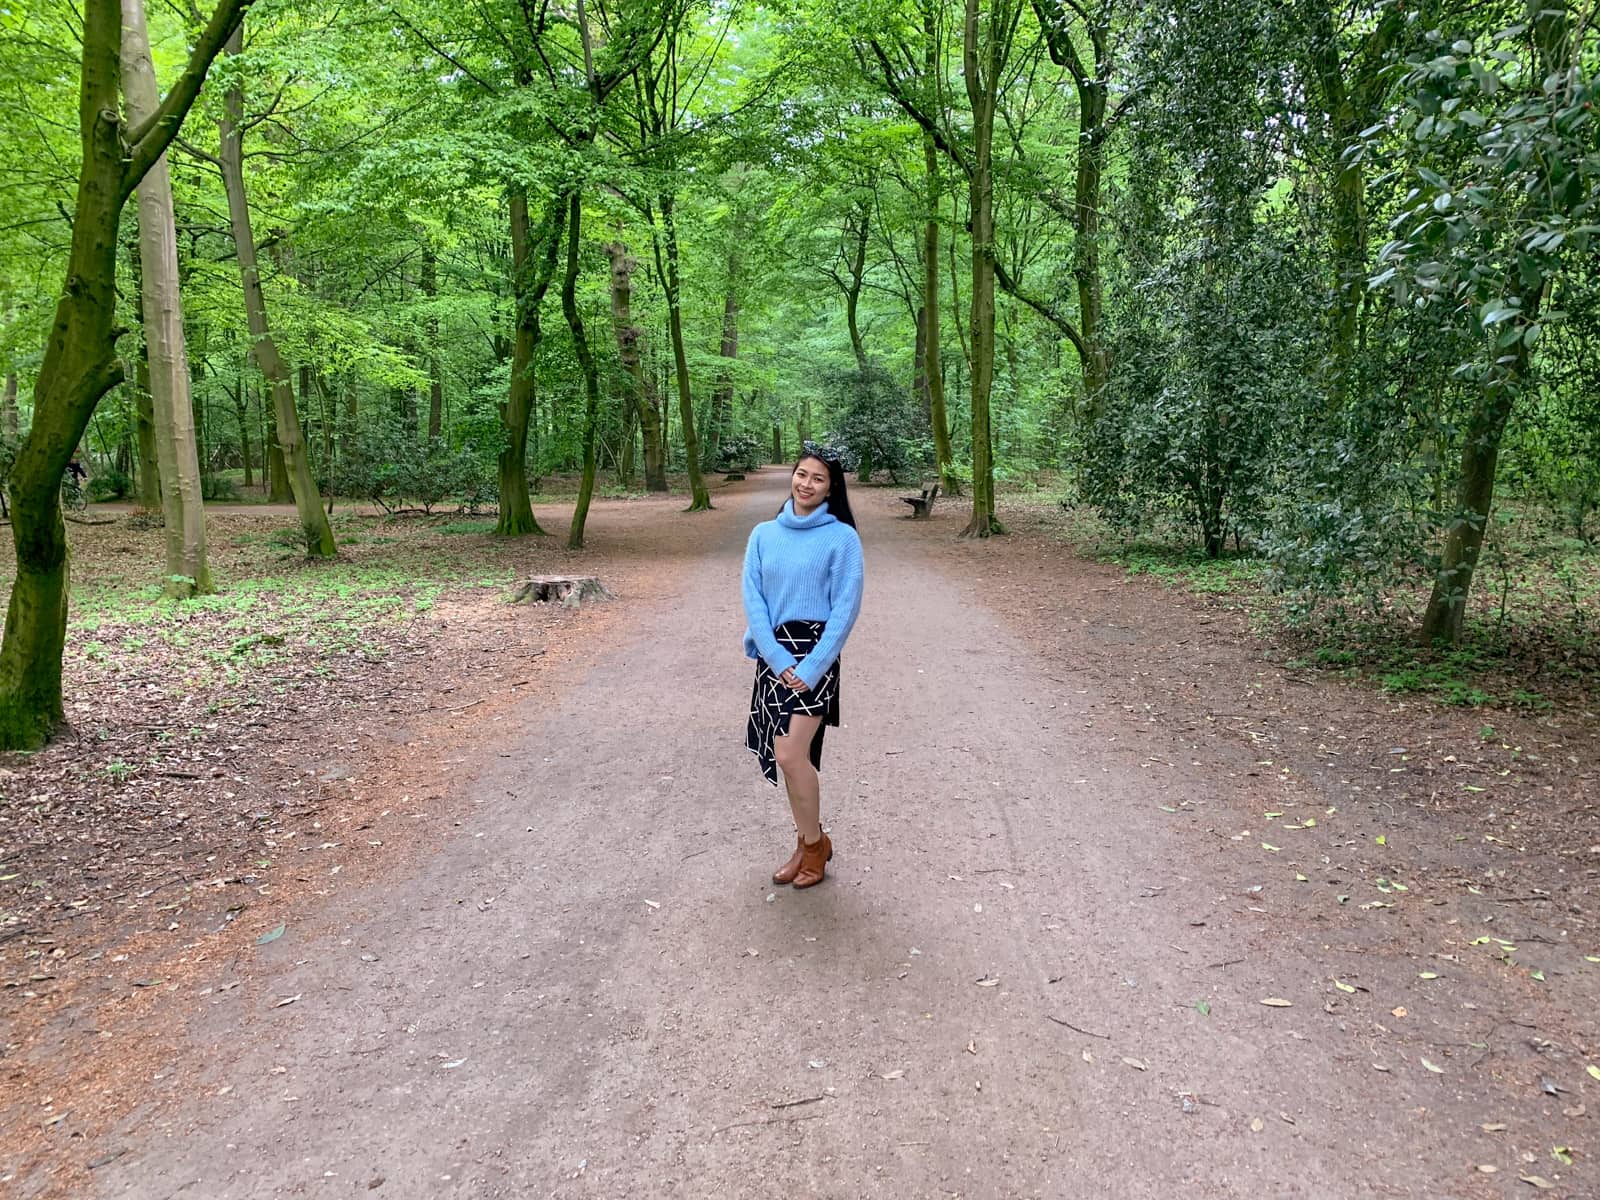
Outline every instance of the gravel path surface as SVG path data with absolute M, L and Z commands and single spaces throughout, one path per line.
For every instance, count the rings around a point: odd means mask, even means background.
M 1313 1197 L 1476 1195 L 1469 1150 L 1445 1144 L 1479 1118 L 1462 1086 L 1407 1063 L 1398 1085 L 1323 1007 L 1319 938 L 1250 918 L 1251 897 L 1200 848 L 1208 833 L 1163 818 L 1160 806 L 1225 800 L 1244 751 L 1173 749 L 1174 771 L 1140 770 L 1154 747 L 1147 726 L 1067 659 L 1042 657 L 912 538 L 880 494 L 861 506 L 868 575 L 866 608 L 844 657 L 844 728 L 828 736 L 822 807 L 837 853 L 824 885 L 799 894 L 766 881 L 792 844 L 784 800 L 764 783 L 740 741 L 751 668 L 740 654 L 737 576 L 746 531 L 781 501 L 784 476 L 769 470 L 717 502 L 724 510 L 653 598 L 635 603 L 552 711 L 514 710 L 484 761 L 463 767 L 461 824 L 439 848 L 376 888 L 340 898 L 317 932 L 301 925 L 256 952 L 270 980 L 247 1016 L 203 998 L 188 1052 L 206 1061 L 195 1093 L 130 1115 L 123 1133 L 128 1152 L 94 1172 L 103 1196 L 804 1196 Z

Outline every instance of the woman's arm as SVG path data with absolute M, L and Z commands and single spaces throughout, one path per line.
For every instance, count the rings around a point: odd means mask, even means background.
M 742 576 L 742 594 L 747 623 L 746 637 L 774 673 L 780 675 L 797 664 L 794 655 L 777 642 L 767 602 L 762 589 L 762 578 L 758 528 L 751 533 L 747 547 Z
M 836 551 L 832 564 L 832 597 L 824 635 L 795 670 L 808 689 L 814 689 L 837 659 L 859 613 L 864 589 L 864 569 L 860 542 L 853 530 Z

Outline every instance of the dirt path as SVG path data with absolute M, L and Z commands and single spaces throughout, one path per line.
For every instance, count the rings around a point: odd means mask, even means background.
M 740 654 L 736 576 L 746 530 L 776 507 L 784 480 L 770 471 L 721 504 L 705 555 L 677 560 L 657 598 L 637 603 L 555 709 L 507 714 L 500 743 L 464 782 L 461 826 L 436 855 L 256 950 L 258 984 L 192 997 L 195 1037 L 110 1144 L 126 1151 L 94 1172 L 103 1196 L 756 1196 L 1457 1196 L 1534 1194 L 1519 1172 L 1560 1179 L 1560 1165 L 1521 1163 L 1479 1125 L 1512 1120 L 1498 1074 L 1471 1075 L 1465 1053 L 1437 1074 L 1345 1014 L 1330 979 L 1363 948 L 1329 944 L 1327 930 L 1264 917 L 1276 897 L 1214 846 L 1219 835 L 1163 811 L 1252 801 L 1248 750 L 1157 728 L 1105 689 L 1097 667 L 1113 630 L 1085 628 L 1085 656 L 1037 652 L 926 541 L 925 527 L 893 521 L 892 496 L 863 497 L 869 598 L 845 659 L 845 728 L 829 738 L 823 809 L 838 851 L 826 885 L 796 894 L 765 879 L 785 850 L 785 809 L 739 744 L 750 669 Z M 1579 1164 L 1549 1194 L 1581 1195 Z M 1565 1104 L 1583 1089 L 1567 1063 Z

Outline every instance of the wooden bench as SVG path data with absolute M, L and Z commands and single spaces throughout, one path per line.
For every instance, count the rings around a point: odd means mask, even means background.
M 923 488 L 920 496 L 915 497 L 907 496 L 901 498 L 904 503 L 913 506 L 912 519 L 929 518 L 934 503 L 939 493 L 939 484 L 936 482 Z

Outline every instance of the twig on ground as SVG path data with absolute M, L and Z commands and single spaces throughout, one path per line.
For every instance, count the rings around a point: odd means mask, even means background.
M 1103 1040 L 1111 1040 L 1110 1035 L 1100 1033 L 1081 1028 L 1065 1020 L 1049 1014 L 1045 1014 L 1048 1020 L 1082 1034 Z
M 826 1098 L 825 1094 L 820 1094 L 813 1096 L 794 1100 L 774 1102 L 768 1106 L 774 1109 L 783 1109 L 802 1106 L 822 1101 Z
M 768 1125 L 818 1119 L 825 1114 L 815 1113 L 781 1117 L 771 1117 L 733 1123 L 712 1130 L 710 1136 L 736 1128 Z

